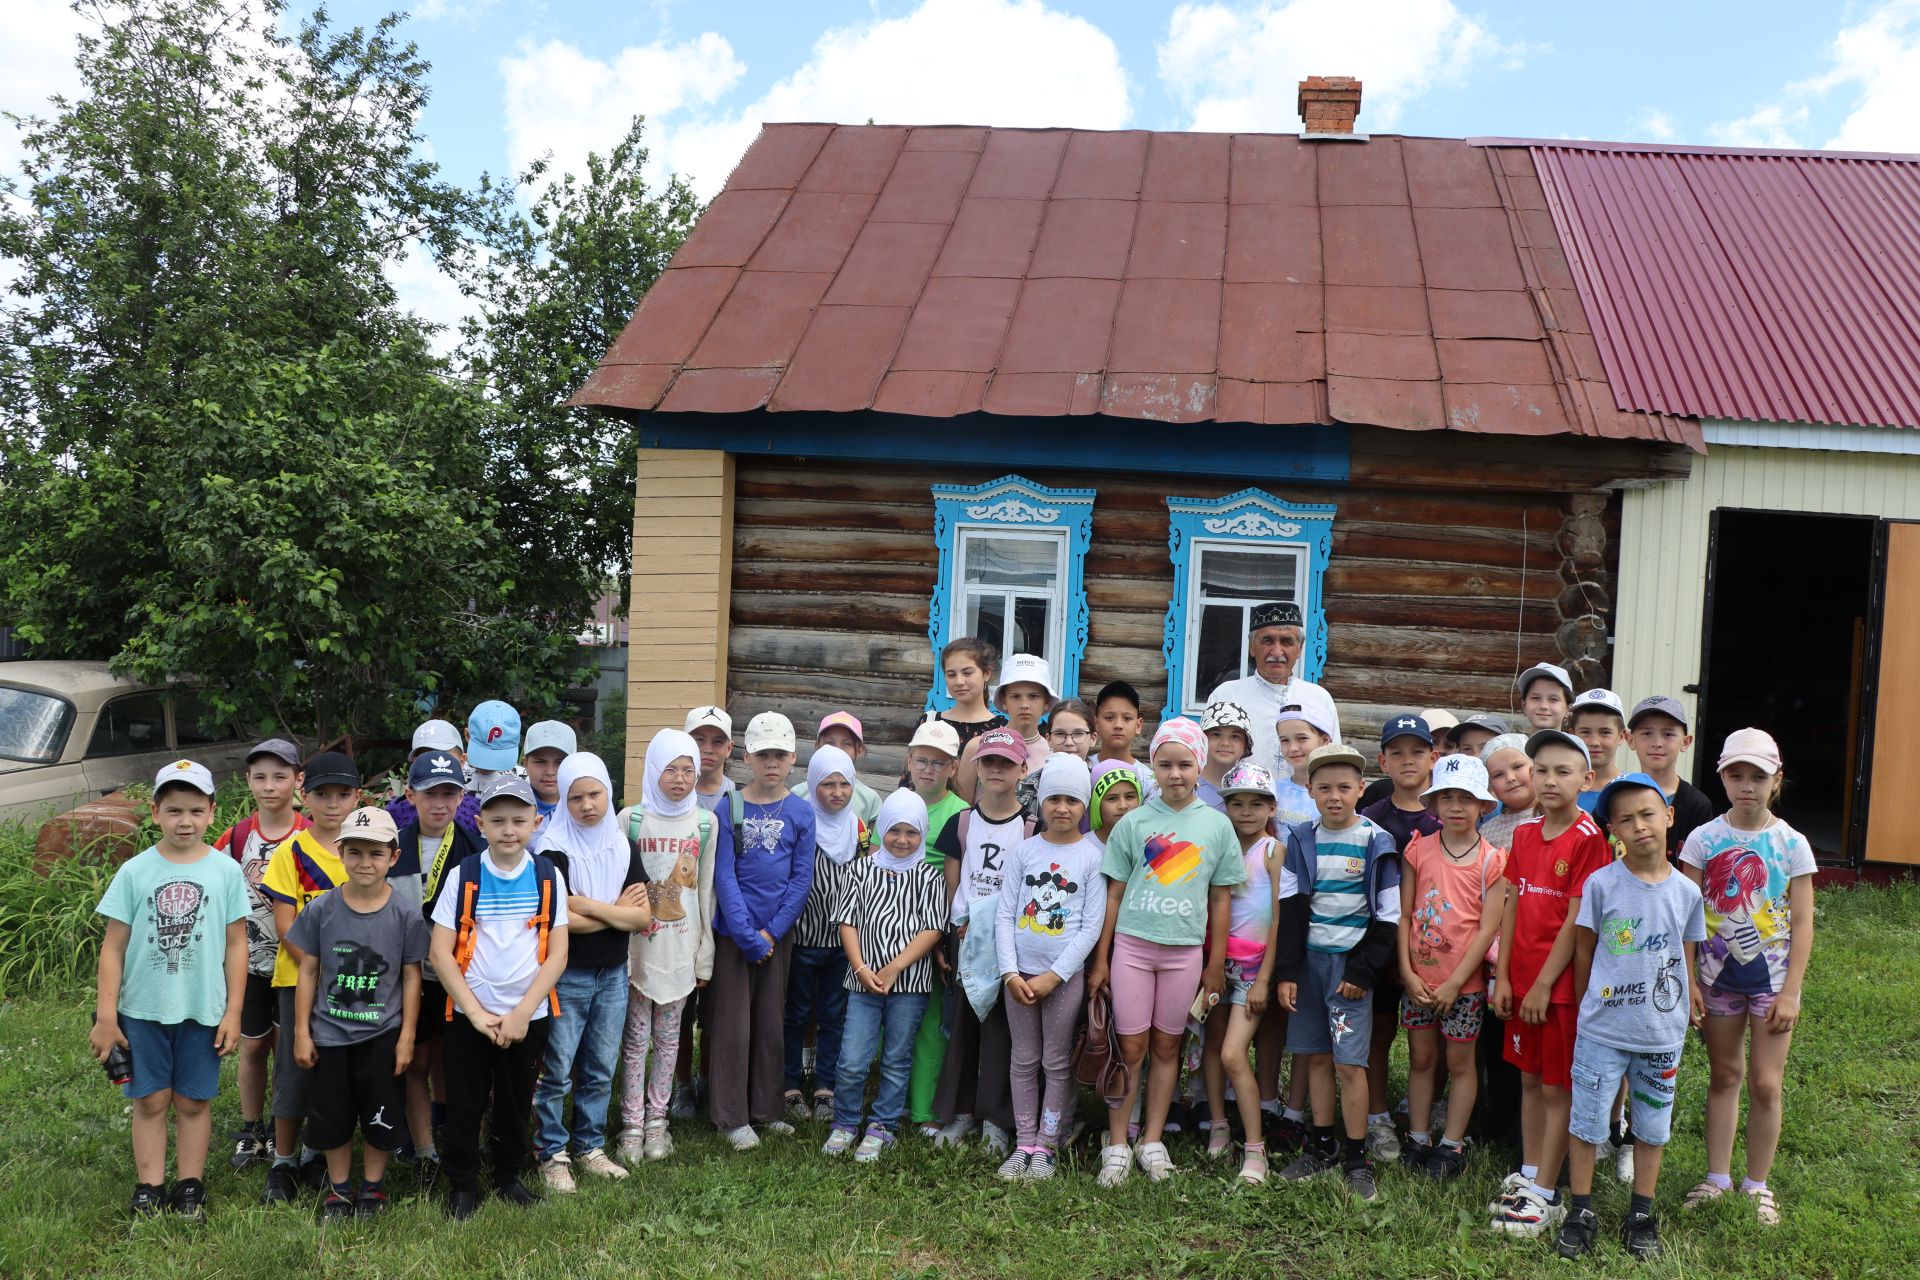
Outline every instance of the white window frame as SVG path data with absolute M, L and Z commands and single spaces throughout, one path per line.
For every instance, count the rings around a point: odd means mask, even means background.
M 1205 605 L 1224 606 L 1238 604 L 1241 610 L 1240 655 L 1234 678 L 1248 674 L 1249 641 L 1247 625 L 1251 608 L 1277 598 L 1269 594 L 1256 597 L 1207 597 L 1203 590 L 1203 560 L 1210 551 L 1292 558 L 1294 562 L 1294 603 L 1304 611 L 1310 589 L 1310 546 L 1305 542 L 1253 542 L 1197 539 L 1191 545 L 1191 569 L 1189 573 L 1185 636 L 1185 658 L 1180 705 L 1191 708 L 1202 707 L 1211 689 L 1197 688 L 1203 612 Z
M 1046 599 L 1047 619 L 1042 656 L 1053 671 L 1059 671 L 1065 631 L 1068 534 L 1065 529 L 1042 531 L 1016 530 L 997 525 L 963 524 L 956 529 L 957 541 L 955 581 L 956 604 L 955 627 L 965 629 L 974 600 L 999 598 L 1003 603 L 1004 647 L 1010 651 L 1016 599 Z M 989 539 L 1050 544 L 1054 550 L 1053 580 L 1046 587 L 1030 588 L 969 585 L 966 574 L 968 552 L 971 542 Z

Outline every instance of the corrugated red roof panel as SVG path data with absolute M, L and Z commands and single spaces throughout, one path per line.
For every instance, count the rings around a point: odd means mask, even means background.
M 1289 136 L 808 125 L 767 126 L 574 403 L 695 413 L 876 411 L 923 416 L 1100 414 L 1171 422 L 1332 423 L 1534 434 L 1551 431 L 1699 444 L 1699 424 L 1658 413 L 1620 412 L 1601 383 L 1600 354 L 1528 152 L 1435 138 L 1313 144 Z

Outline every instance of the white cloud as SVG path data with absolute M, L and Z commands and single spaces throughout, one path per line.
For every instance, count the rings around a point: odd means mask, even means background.
M 1920 0 L 1890 0 L 1857 24 L 1841 30 L 1832 47 L 1832 66 L 1824 75 L 1795 88 L 1820 93 L 1839 88 L 1851 88 L 1857 95 L 1852 109 L 1826 146 L 1833 149 L 1909 152 L 1920 152 Z
M 48 113 L 48 98 L 56 94 L 71 96 L 81 86 L 74 60 L 77 49 L 76 36 L 88 22 L 70 8 L 70 0 L 8 0 L 0 5 L 0 111 L 23 116 Z M 15 127 L 0 119 L 0 171 L 10 172 L 19 160 Z
M 1708 126 L 1708 136 L 1715 143 L 1728 146 L 1786 149 L 1805 147 L 1799 131 L 1805 128 L 1809 119 L 1809 109 L 1804 105 L 1776 104 L 1760 108 L 1745 117 Z
M 610 148 L 633 113 L 645 112 L 656 171 L 688 174 L 703 197 L 717 192 L 763 122 L 806 120 L 911 124 L 1057 125 L 1106 128 L 1124 126 L 1129 116 L 1128 85 L 1116 45 L 1090 21 L 1050 8 L 1041 0 L 926 0 L 905 15 L 831 29 L 818 38 L 803 64 L 745 107 L 728 110 L 715 106 L 746 71 L 725 40 L 712 32 L 672 47 L 669 68 L 648 77 L 626 72 L 629 58 L 658 66 L 668 45 L 627 48 L 606 62 L 557 41 L 504 60 L 511 153 L 517 163 L 548 149 L 576 170 L 587 150 Z
M 1351 75 L 1363 80 L 1364 96 L 1359 129 L 1373 131 L 1395 128 L 1410 103 L 1436 86 L 1462 83 L 1470 70 L 1489 65 L 1515 68 L 1531 50 L 1523 44 L 1506 42 L 1447 0 L 1262 0 L 1258 3 L 1182 3 L 1174 10 L 1159 52 L 1159 72 L 1171 95 L 1190 111 L 1190 127 L 1203 130 L 1297 130 L 1297 85 L 1307 75 Z
M 1670 116 L 1656 109 L 1649 109 L 1642 114 L 1637 125 L 1638 131 L 1646 136 L 1648 140 L 1656 142 L 1668 142 L 1674 138 L 1676 132 Z

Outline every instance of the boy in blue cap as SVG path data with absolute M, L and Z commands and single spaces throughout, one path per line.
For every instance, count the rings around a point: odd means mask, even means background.
M 521 721 L 518 712 L 505 701 L 489 700 L 476 705 L 469 717 L 467 728 L 468 742 L 467 761 L 470 771 L 468 790 L 481 795 L 495 775 L 513 772 L 520 761 Z

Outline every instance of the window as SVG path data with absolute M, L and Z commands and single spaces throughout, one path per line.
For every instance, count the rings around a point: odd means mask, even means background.
M 35 763 L 56 762 L 63 751 L 74 716 L 73 704 L 59 696 L 14 686 L 0 686 L 0 758 Z
M 230 722 L 211 707 L 200 693 L 190 690 L 178 690 L 173 694 L 176 742 L 179 747 L 200 746 L 234 741 L 237 736 Z
M 92 758 L 167 750 L 165 707 L 163 693 L 154 691 L 129 695 L 110 702 L 101 709 L 85 757 Z
M 1306 635 L 1298 677 L 1316 681 L 1325 666 L 1327 630 L 1320 584 L 1330 555 L 1332 505 L 1288 505 L 1257 489 L 1248 489 L 1221 499 L 1168 498 L 1170 526 L 1169 544 L 1176 580 L 1165 626 L 1163 651 L 1168 672 L 1168 715 L 1196 713 L 1218 684 L 1250 673 L 1247 647 L 1249 614 L 1253 606 L 1270 601 L 1290 601 L 1300 606 Z
M 939 577 L 931 605 L 929 631 L 935 670 L 927 709 L 944 710 L 952 705 L 937 657 L 953 638 L 974 634 L 995 645 L 1003 655 L 1025 651 L 1047 659 L 1063 696 L 1077 689 L 1080 659 L 1086 645 L 1088 612 L 1082 581 L 1082 565 L 1090 539 L 1093 490 L 1053 490 L 1013 475 L 974 487 L 933 485 Z

